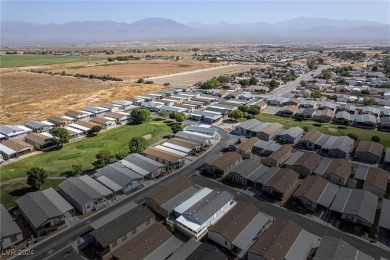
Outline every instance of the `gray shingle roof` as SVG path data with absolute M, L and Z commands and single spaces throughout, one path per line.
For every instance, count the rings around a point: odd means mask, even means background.
M 203 243 L 193 251 L 186 259 L 188 260 L 193 259 L 212 260 L 227 260 L 228 256 L 226 255 L 216 247 L 210 244 Z
M 117 162 L 118 163 L 110 164 L 98 170 L 94 175 L 97 178 L 101 176 L 104 176 L 108 178 L 116 183 L 121 186 L 124 187 L 129 184 L 132 180 L 137 179 L 143 178 L 144 177 L 134 171 L 129 169 L 121 163 Z
M 60 184 L 59 183 L 59 188 L 74 199 L 78 204 L 83 205 L 95 199 L 99 199 L 113 193 L 109 189 L 89 176 L 84 174 L 84 176 L 69 178 Z
M 250 119 L 240 124 L 239 127 L 243 128 L 241 129 L 249 130 L 254 131 L 252 130 L 263 124 L 264 123 L 256 119 Z
M 197 192 L 199 191 L 199 188 L 192 186 L 191 186 L 165 203 L 161 205 L 161 207 L 169 212 L 170 212 L 179 205 L 191 197 Z
M 344 260 L 346 259 L 373 260 L 374 258 L 363 253 L 359 251 L 343 240 L 339 238 L 327 236 L 324 236 L 313 260 Z
M 278 167 L 272 167 L 270 168 L 256 180 L 256 183 L 258 183 L 262 185 L 266 183 L 279 169 Z
M 134 165 L 149 172 L 153 172 L 157 170 L 159 168 L 165 167 L 164 165 L 149 158 L 138 153 L 132 153 L 123 159 L 122 161 L 126 161 L 133 165 Z M 136 167 L 131 167 L 129 168 L 136 172 L 141 174 L 142 173 L 138 172 Z M 128 164 L 125 165 L 128 167 Z
M 176 133 L 175 136 L 178 137 L 185 139 L 192 140 L 190 141 L 195 141 L 201 143 L 205 142 L 210 139 L 209 137 L 205 137 L 193 134 L 191 134 L 191 132 L 188 132 L 180 131 Z
M 155 216 L 154 215 L 151 210 L 150 210 L 144 206 L 140 205 L 123 214 L 112 220 L 106 224 L 91 232 L 90 234 L 95 237 L 98 242 L 105 248 L 114 241 L 136 228 L 140 225 Z
M 209 134 L 213 134 L 217 131 L 216 130 L 215 128 L 208 128 L 196 126 L 187 126 L 185 129 L 186 131 L 195 132 L 205 133 Z
M 24 130 L 15 125 L 4 125 L 0 126 L 0 133 L 7 135 L 14 132 L 19 132 L 19 131 L 23 132 Z
M 302 128 L 298 127 L 292 127 L 284 131 L 280 134 L 281 136 L 286 135 L 290 136 L 294 138 L 297 137 L 303 133 L 305 131 Z
M 383 199 L 382 203 L 382 207 L 379 222 L 379 227 L 382 227 L 387 229 L 390 230 L 390 200 L 388 199 Z
M 0 239 L 4 238 L 5 237 L 20 233 L 22 233 L 21 229 L 19 227 L 13 219 L 12 217 L 2 203 L 1 205 L 0 203 L 0 224 L 1 228 L 0 233 Z
M 390 162 L 390 148 L 387 148 L 385 154 L 384 162 Z
M 263 165 L 259 160 L 253 159 L 249 159 L 241 162 L 229 170 L 230 173 L 236 173 L 243 177 L 244 178 L 248 177 L 250 175 L 260 167 Z
M 294 165 L 297 161 L 297 160 L 305 153 L 301 151 L 297 151 L 295 152 L 294 152 L 290 158 L 284 163 L 285 165 L 290 166 Z
M 90 225 L 93 229 L 97 229 L 101 227 L 106 224 L 122 215 L 138 206 L 138 204 L 132 201 L 130 201 L 130 202 L 119 208 L 118 208 L 106 215 L 91 223 Z
M 209 112 L 200 110 L 196 110 L 191 113 L 191 114 L 203 116 L 209 118 L 216 119 L 221 117 L 221 115 L 219 114 Z
M 223 191 L 213 190 L 213 191 L 200 200 L 189 208 L 183 212 L 183 214 L 192 216 L 195 219 L 201 224 L 205 222 L 228 202 L 235 197 L 227 191 Z
M 168 240 L 146 257 L 145 256 L 144 260 L 156 260 L 165 259 L 169 256 L 180 247 L 183 243 L 182 241 L 177 238 L 173 236 Z
M 259 212 L 247 225 L 237 237 L 233 240 L 233 244 L 239 248 L 243 250 L 248 250 L 251 245 L 253 244 L 254 240 L 254 239 L 267 224 L 268 223 L 273 219 L 269 216 L 263 213 Z M 245 219 L 240 220 L 245 222 Z
M 332 210 L 341 213 L 351 215 L 356 215 L 362 218 L 370 223 L 374 223 L 375 215 L 378 202 L 378 197 L 372 193 L 366 190 L 350 189 L 341 186 L 330 208 Z
M 31 192 L 23 196 L 16 200 L 16 203 L 19 207 L 27 216 L 27 217 L 34 226 L 36 228 L 43 224 L 48 220 L 52 218 L 61 216 L 65 213 L 73 209 L 73 207 L 52 188 L 41 191 Z
M 202 243 L 192 238 L 189 241 L 184 244 L 169 257 L 168 260 L 179 260 L 188 259 L 186 258 L 197 249 Z
M 320 175 L 322 176 L 328 167 L 331 162 L 332 162 L 332 158 L 324 157 L 323 157 L 318 165 L 314 171 L 315 174 Z
M 30 120 L 31 121 L 28 121 L 25 125 L 30 128 L 33 129 L 38 129 L 43 127 L 48 126 L 48 125 L 38 121 L 34 121 Z
M 350 119 L 360 123 L 371 123 L 376 124 L 377 122 L 377 120 L 375 116 L 371 114 L 364 114 L 360 115 L 352 115 Z
M 330 138 L 326 141 L 322 147 L 322 149 L 332 150 L 334 149 L 338 149 L 346 153 L 347 154 L 350 152 L 353 147 L 354 141 L 353 139 L 347 136 L 330 136 Z

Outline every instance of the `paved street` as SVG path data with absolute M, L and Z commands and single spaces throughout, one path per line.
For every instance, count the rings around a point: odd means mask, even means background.
M 322 71 L 324 69 L 330 68 L 332 66 L 325 65 L 324 66 L 320 66 L 317 70 L 308 72 L 295 80 L 290 82 L 287 82 L 285 86 L 283 87 L 276 88 L 276 89 L 266 94 L 257 94 L 254 96 L 263 97 L 278 96 L 283 97 L 287 97 L 290 92 L 296 88 L 299 84 L 301 80 L 305 80 L 306 81 L 310 80 L 313 76 L 315 76 L 319 75 Z
M 77 239 L 77 238 L 91 230 L 91 228 L 88 223 L 92 222 L 104 216 L 131 201 L 142 202 L 145 196 L 158 187 L 168 186 L 168 184 L 180 176 L 186 176 L 199 185 L 221 189 L 225 189 L 235 194 L 237 200 L 246 201 L 250 202 L 256 205 L 265 213 L 275 217 L 282 217 L 291 219 L 295 221 L 305 229 L 310 232 L 319 236 L 327 235 L 334 236 L 341 238 L 360 250 L 378 259 L 382 257 L 390 258 L 390 252 L 371 244 L 351 235 L 340 231 L 311 219 L 275 205 L 261 201 L 249 195 L 239 192 L 232 188 L 203 177 L 196 174 L 196 170 L 202 165 L 208 154 L 213 153 L 217 153 L 223 148 L 233 141 L 231 137 L 227 132 L 219 130 L 221 137 L 221 141 L 212 148 L 202 157 L 186 167 L 179 170 L 154 185 L 145 188 L 134 195 L 112 206 L 104 211 L 98 212 L 85 222 L 85 220 L 66 230 L 60 234 L 54 236 L 32 248 L 35 254 L 32 256 L 20 256 L 15 259 L 44 259 L 48 257 Z

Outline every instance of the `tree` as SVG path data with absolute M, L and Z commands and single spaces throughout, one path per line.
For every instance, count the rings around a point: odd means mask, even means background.
M 143 151 L 148 147 L 148 143 L 145 138 L 141 137 L 135 137 L 131 138 L 128 145 L 129 147 L 129 152 L 132 153 L 139 153 Z
M 308 83 L 306 82 L 308 81 L 302 80 L 300 82 L 301 87 L 302 86 L 307 86 Z
M 141 123 L 147 121 L 150 117 L 150 111 L 146 109 L 133 109 L 131 112 L 131 116 L 134 122 Z
M 309 128 L 310 127 L 304 126 L 303 128 L 304 132 L 308 132 Z
M 68 130 L 64 128 L 55 128 L 52 133 L 55 142 L 60 145 L 60 148 L 62 148 L 64 143 L 65 143 L 69 142 L 70 136 Z
M 36 167 L 32 167 L 27 173 L 27 184 L 37 190 L 40 190 L 41 186 L 44 184 L 46 179 L 47 179 L 47 175 L 44 169 L 42 168 Z
M 249 107 L 245 105 L 242 105 L 238 106 L 238 109 L 243 112 L 247 112 L 249 108 Z
M 322 94 L 320 90 L 313 90 L 310 95 L 310 97 L 315 98 L 321 98 Z
M 79 175 L 83 172 L 84 168 L 82 161 L 76 160 L 75 160 L 71 162 L 70 167 L 69 176 L 75 176 Z
M 376 99 L 374 97 L 370 97 L 366 96 L 367 97 L 364 97 L 363 101 L 365 105 L 372 105 L 376 104 Z
M 375 64 L 372 68 L 372 72 L 377 72 L 378 70 L 378 66 L 376 65 Z
M 326 69 L 324 70 L 322 70 L 321 74 L 321 78 L 326 79 L 331 79 L 331 75 L 330 70 Z
M 243 86 L 248 86 L 249 84 L 249 80 L 245 79 L 241 79 L 240 81 L 239 79 L 239 84 L 241 84 Z
M 243 117 L 243 113 L 239 110 L 237 109 L 232 110 L 230 113 L 229 111 L 228 117 L 231 119 L 236 120 Z
M 127 153 L 123 151 L 121 151 L 115 154 L 115 156 L 116 160 L 120 160 L 124 159 L 127 155 Z
M 379 143 L 381 139 L 379 138 L 381 137 L 376 136 L 372 136 L 371 139 L 372 141 L 377 142 Z
M 319 122 L 320 124 L 328 122 L 329 121 L 325 118 L 321 116 L 319 117 L 318 117 L 312 120 Z
M 347 135 L 347 136 L 355 140 L 355 142 L 358 138 L 359 137 L 355 134 L 352 133 L 348 134 Z
M 99 125 L 96 125 L 91 128 L 91 133 L 96 136 L 98 135 L 98 134 L 102 129 L 103 128 Z
M 160 111 L 159 110 L 158 115 L 164 118 L 165 120 L 169 115 L 170 114 L 166 111 Z
M 254 106 L 250 107 L 247 111 L 249 114 L 256 115 L 260 113 L 260 109 L 256 107 L 252 107 Z
M 249 80 L 249 85 L 256 85 L 258 83 L 258 79 L 254 77 L 251 77 Z
M 183 113 L 175 113 L 174 118 L 176 121 L 180 123 L 186 120 L 187 118 L 187 116 Z
M 101 168 L 107 165 L 108 164 L 112 163 L 115 161 L 115 157 L 110 151 L 106 150 L 101 150 L 94 156 L 96 157 L 96 161 L 95 161 L 91 164 L 96 167 L 94 168 Z
M 183 125 L 176 123 L 177 124 L 172 124 L 171 127 L 172 132 L 175 133 L 176 133 L 183 130 Z
M 361 90 L 361 94 L 368 95 L 370 94 L 369 90 L 365 89 L 363 90 Z
M 350 126 L 351 125 L 351 121 L 344 119 L 343 118 L 342 123 L 344 126 Z
M 137 83 L 144 83 L 144 79 L 143 78 L 139 78 L 136 82 Z
M 277 88 L 278 86 L 279 88 L 279 84 L 276 80 L 272 79 L 269 83 L 269 87 L 270 91 L 271 91 Z

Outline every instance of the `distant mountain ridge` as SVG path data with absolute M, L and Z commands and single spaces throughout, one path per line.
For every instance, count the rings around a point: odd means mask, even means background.
M 72 22 L 57 25 L 53 23 L 42 25 L 25 22 L 1 22 L 2 45 L 15 45 L 20 44 L 25 45 L 48 44 L 113 43 L 118 42 L 141 41 L 228 41 L 236 42 L 243 41 L 293 42 L 300 41 L 324 41 L 367 42 L 371 41 L 378 42 L 390 42 L 390 25 L 376 22 L 357 20 L 338 20 L 323 18 L 313 18 L 302 17 L 272 24 L 264 22 L 233 24 L 223 23 L 207 24 L 195 22 L 184 24 L 170 19 L 160 18 L 147 18 L 131 23 L 116 22 L 108 20 L 104 21 L 94 21 Z

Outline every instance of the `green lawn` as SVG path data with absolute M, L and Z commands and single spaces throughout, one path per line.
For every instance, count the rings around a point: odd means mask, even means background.
M 15 200 L 27 193 L 30 192 L 34 191 L 30 186 L 26 184 L 26 180 L 22 180 L 22 181 L 15 182 L 11 184 L 8 184 L 1 186 L 1 196 L 1 203 L 5 205 L 6 208 L 9 208 L 15 206 Z M 64 180 L 60 180 L 54 179 L 53 180 L 47 179 L 41 189 L 42 190 L 51 187 L 56 190 L 57 190 L 57 186 Z
M 44 168 L 49 176 L 60 176 L 65 172 L 69 170 L 69 166 L 72 161 L 77 160 L 82 162 L 86 170 L 93 169 L 92 162 L 95 161 L 95 154 L 100 150 L 108 150 L 115 154 L 116 153 L 125 151 L 128 152 L 128 143 L 131 138 L 135 136 L 143 136 L 151 134 L 151 138 L 147 140 L 149 144 L 153 144 L 163 137 L 171 133 L 171 128 L 161 121 L 152 121 L 148 123 L 137 125 L 125 125 L 100 134 L 95 137 L 86 138 L 80 141 L 72 143 L 66 145 L 60 150 L 53 151 L 26 158 L 17 162 L 6 165 L 0 168 L 0 176 L 2 182 L 19 177 L 25 177 L 28 170 L 34 166 Z
M 371 136 L 377 136 L 381 139 L 380 143 L 386 147 L 390 147 L 390 133 L 375 130 L 361 129 L 363 128 L 348 127 L 345 129 L 338 128 L 343 126 L 336 125 L 328 123 L 323 124 L 319 127 L 312 124 L 319 124 L 316 122 L 308 120 L 304 121 L 297 121 L 292 118 L 286 117 L 282 117 L 274 115 L 261 113 L 255 117 L 259 120 L 266 122 L 276 122 L 282 124 L 286 129 L 291 127 L 296 126 L 303 128 L 305 125 L 309 130 L 315 129 L 323 133 L 331 135 L 346 135 L 352 133 L 358 136 L 358 141 L 365 140 L 371 140 Z M 334 131 L 330 131 L 329 128 L 333 130 Z
M 0 56 L 0 67 L 2 68 L 17 67 L 26 66 L 45 65 L 60 64 L 64 63 L 79 62 L 95 61 L 102 60 L 106 60 L 106 58 L 102 57 L 75 56 L 50 55 L 30 55 L 4 55 Z

